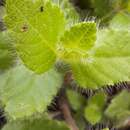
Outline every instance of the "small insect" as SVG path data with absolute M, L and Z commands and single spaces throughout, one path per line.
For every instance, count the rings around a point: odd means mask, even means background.
M 27 24 L 26 26 L 25 24 L 21 29 L 22 32 L 27 32 L 28 28 Z
M 42 5 L 40 8 L 40 12 L 43 12 L 44 11 L 44 7 Z

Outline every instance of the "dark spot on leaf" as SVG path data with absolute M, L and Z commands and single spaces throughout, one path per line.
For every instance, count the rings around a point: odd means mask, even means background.
M 44 7 L 42 5 L 40 8 L 40 12 L 43 12 L 44 11 Z
M 24 25 L 21 30 L 22 32 L 26 32 L 28 30 L 28 26 L 26 25 Z

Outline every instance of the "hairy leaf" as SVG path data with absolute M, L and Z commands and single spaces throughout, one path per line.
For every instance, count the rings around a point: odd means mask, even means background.
M 6 6 L 7 16 L 5 17 L 5 21 L 8 28 L 16 40 L 17 44 L 16 45 L 18 53 L 21 58 L 26 66 L 37 73 L 42 73 L 48 70 L 52 67 L 55 62 L 56 58 L 56 45 L 60 37 L 64 31 L 65 23 L 64 14 L 60 11 L 59 7 L 49 2 L 45 2 L 42 0 L 34 0 L 36 1 L 30 0 L 7 0 L 6 2 Z
M 70 30 L 67 30 L 64 35 L 61 39 L 61 46 L 63 46 L 63 50 L 64 49 L 62 53 L 63 53 L 62 59 L 63 57 L 66 60 L 75 61 L 77 57 L 78 56 L 87 55 L 87 51 L 94 46 L 94 43 L 96 39 L 96 24 L 93 22 L 83 22 L 85 23 L 80 23 L 75 25 L 70 28 Z
M 14 52 L 12 45 L 12 41 L 11 40 L 8 36 L 6 32 L 0 32 L 0 70 L 4 70 L 9 68 L 14 62 L 15 57 Z
M 130 34 L 128 31 L 118 30 L 104 29 L 106 30 L 100 30 L 98 33 L 97 40 L 95 45 L 91 51 L 90 50 L 89 56 L 84 57 L 79 60 L 79 62 L 77 59 L 77 63 L 72 62 L 72 68 L 76 81 L 83 87 L 96 88 L 101 87 L 105 85 L 112 85 L 120 81 L 129 81 L 130 79 L 130 50 L 129 52 L 130 44 Z
M 0 75 L 0 98 L 5 106 L 5 110 L 9 117 L 14 118 L 12 119 L 20 118 L 33 115 L 34 114 L 37 112 L 42 112 L 46 110 L 46 108 L 50 103 L 53 98 L 53 96 L 55 96 L 62 83 L 62 75 L 58 74 L 54 69 L 50 70 L 42 75 L 35 75 L 35 74 L 31 72 L 23 66 L 20 65 L 8 71 L 7 73 Z
M 27 120 L 21 121 L 17 121 L 11 122 L 4 126 L 5 127 L 1 130 L 69 130 L 69 129 L 65 124 L 61 122 L 53 121 L 46 119 L 36 119 L 34 120 L 29 121 Z

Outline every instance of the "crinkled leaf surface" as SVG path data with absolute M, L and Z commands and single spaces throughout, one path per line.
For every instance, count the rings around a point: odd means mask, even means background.
M 72 49 L 72 51 L 75 50 L 73 51 L 78 51 L 78 49 L 82 51 L 83 50 L 87 51 L 88 50 L 93 46 L 96 39 L 96 24 L 93 22 L 82 22 L 84 23 L 79 23 L 73 26 L 68 30 L 65 33 L 63 38 L 61 38 L 61 42 L 63 46 L 64 46 L 66 50 L 68 49 Z
M 59 39 L 59 38 L 62 34 L 64 32 L 65 22 L 64 16 L 59 7 L 49 2 L 45 2 L 42 0 L 34 0 L 36 1 L 30 0 L 7 0 L 6 2 L 6 6 L 7 16 L 5 17 L 5 21 L 8 28 L 13 36 L 16 40 L 17 44 L 16 45 L 18 53 L 21 58 L 26 66 L 37 73 L 42 73 L 48 70 L 52 67 L 55 62 L 56 58 L 56 45 Z
M 29 120 L 21 121 L 17 121 L 11 122 L 6 125 L 5 126 L 2 130 L 69 130 L 69 129 L 64 123 L 50 120 L 46 119 L 34 119 L 36 120 L 28 121 Z
M 77 58 L 77 62 L 70 62 L 72 66 L 73 73 L 76 80 L 82 87 L 97 88 L 106 85 L 112 85 L 120 81 L 129 81 L 130 79 L 130 49 L 129 51 L 130 45 L 130 32 L 125 30 L 118 30 L 107 29 L 103 30 L 100 30 L 98 33 L 97 40 L 94 47 L 93 47 L 89 53 L 89 55 L 85 57 L 81 57 L 79 61 Z
M 37 112 L 42 112 L 46 110 L 46 108 L 50 103 L 53 98 L 56 94 L 62 83 L 62 75 L 58 74 L 54 69 L 52 69 L 42 75 L 36 75 L 27 69 L 26 68 L 26 67 L 20 65 L 10 70 L 4 74 L 0 75 L 0 98 L 5 106 L 5 110 L 9 117 L 14 118 L 12 119 L 21 118 L 26 116 L 30 116 Z
M 64 50 L 63 53 L 63 58 L 66 60 L 75 61 L 77 57 L 78 56 L 82 56 L 87 55 L 87 51 L 92 47 L 93 47 L 94 43 L 96 39 L 96 24 L 93 22 L 82 22 L 84 23 L 80 23 L 73 26 L 68 30 L 66 31 L 64 35 L 61 39 L 61 47 L 62 45 Z
M 129 52 L 130 44 L 130 33 L 127 27 L 128 21 L 130 19 L 126 19 L 126 22 L 122 22 L 122 20 L 119 22 L 124 29 L 118 29 L 114 28 L 108 29 L 99 30 L 97 33 L 97 40 L 96 37 L 96 27 L 95 23 L 81 23 L 74 26 L 67 31 L 65 33 L 63 38 L 61 38 L 61 45 L 63 46 L 62 51 L 62 58 L 72 65 L 71 66 L 74 76 L 75 80 L 83 87 L 87 87 L 95 89 L 96 88 L 101 87 L 105 85 L 112 85 L 120 81 L 129 81 L 130 79 L 130 66 L 129 68 L 130 62 L 130 50 Z
M 10 38 L 8 36 L 6 32 L 0 32 L 0 70 L 4 70 L 9 68 L 14 62 L 15 57 L 14 54 L 13 47 L 12 46 L 12 42 Z

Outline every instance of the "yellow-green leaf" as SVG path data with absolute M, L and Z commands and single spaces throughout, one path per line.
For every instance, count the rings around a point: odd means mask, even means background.
M 129 81 L 130 79 L 130 50 L 129 52 L 130 44 L 130 32 L 126 30 L 116 30 L 106 29 L 104 30 L 100 30 L 98 33 L 97 40 L 95 45 L 91 51 L 90 51 L 89 55 L 85 57 L 81 57 L 79 61 L 78 59 L 77 62 L 71 62 L 73 72 L 75 79 L 80 85 L 81 86 L 87 88 L 85 87 L 93 88 L 93 89 L 101 87 L 105 85 L 112 85 L 119 82 L 124 81 Z
M 62 38 L 61 37 L 60 43 L 61 43 L 60 45 L 62 49 L 60 50 L 62 50 L 61 57 L 67 61 L 71 61 L 73 60 L 75 61 L 77 57 L 81 57 L 82 56 L 87 55 L 88 51 L 93 47 L 96 40 L 96 24 L 93 22 L 82 22 L 84 23 L 80 23 L 73 26 L 68 30 L 67 30 Z
M 20 57 L 23 61 L 26 66 L 37 73 L 42 73 L 48 70 L 54 65 L 56 58 L 56 46 L 58 42 L 60 37 L 64 31 L 65 25 L 65 21 L 64 16 L 60 9 L 57 5 L 55 5 L 50 2 L 45 2 L 42 0 L 34 0 L 36 1 L 30 0 L 7 0 L 6 3 L 6 10 L 7 14 L 5 18 L 5 21 L 8 28 L 12 36 L 15 38 L 17 51 Z

